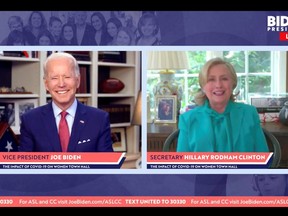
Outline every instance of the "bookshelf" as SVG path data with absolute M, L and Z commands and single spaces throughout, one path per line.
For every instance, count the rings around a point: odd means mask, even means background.
M 126 62 L 109 62 L 99 59 L 99 54 L 104 52 L 96 51 L 88 51 L 83 55 L 89 55 L 88 58 L 82 58 L 78 60 L 80 72 L 86 74 L 85 80 L 86 86 L 75 95 L 82 102 L 88 105 L 96 107 L 111 105 L 119 105 L 124 104 L 130 106 L 130 121 L 112 123 L 110 128 L 124 128 L 127 148 L 126 159 L 122 168 L 135 168 L 135 162 L 140 156 L 140 132 L 138 127 L 131 124 L 134 108 L 137 98 L 138 91 L 140 90 L 141 71 L 140 62 L 140 51 L 125 51 Z M 0 56 L 0 74 L 1 78 L 3 74 L 7 77 L 6 86 L 10 87 L 12 90 L 18 87 L 25 87 L 26 93 L 16 93 L 10 92 L 8 93 L 0 92 L 0 103 L 9 101 L 29 100 L 33 99 L 37 102 L 37 106 L 46 104 L 52 97 L 46 91 L 43 79 L 43 64 L 49 54 L 48 51 L 40 51 L 35 54 L 28 57 Z M 110 77 L 120 79 L 125 86 L 120 92 L 114 93 L 102 93 L 99 90 L 99 85 L 102 80 Z M 15 125 L 14 132 L 19 135 L 19 125 Z M 0 90 L 5 84 L 6 83 L 0 83 Z M 123 58 L 123 51 L 120 56 Z M 3 69 L 1 65 L 4 64 Z M 6 70 L 3 70 L 5 66 Z

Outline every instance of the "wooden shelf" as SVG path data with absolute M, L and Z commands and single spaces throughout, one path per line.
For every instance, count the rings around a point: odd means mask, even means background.
M 8 98 L 12 99 L 11 98 L 13 99 L 16 98 L 14 99 L 19 98 L 37 98 L 40 96 L 37 94 L 1 94 L 0 92 L 0 99 L 2 98 L 6 98 L 10 99 Z
M 140 134 L 137 126 L 131 125 L 134 108 L 137 98 L 138 91 L 140 90 L 140 84 L 141 76 L 140 72 L 141 68 L 140 63 L 140 51 L 126 51 L 126 63 L 108 62 L 104 62 L 98 61 L 98 51 L 88 51 L 89 56 L 88 61 L 78 61 L 79 66 L 84 66 L 87 70 L 87 93 L 77 93 L 76 97 L 82 100 L 87 105 L 95 107 L 99 107 L 99 105 L 108 103 L 115 104 L 130 104 L 131 119 L 130 122 L 111 124 L 112 129 L 118 127 L 125 128 L 127 149 L 127 162 L 131 165 L 127 165 L 128 168 L 133 167 L 132 164 L 138 159 L 140 154 L 139 152 Z M 0 62 L 2 61 L 3 65 L 7 67 L 11 75 L 11 86 L 6 86 L 13 89 L 18 86 L 22 86 L 30 92 L 33 94 L 0 94 L 0 101 L 22 99 L 37 99 L 38 105 L 43 105 L 47 103 L 47 100 L 51 99 L 51 95 L 47 93 L 43 79 L 44 71 L 42 66 L 46 59 L 49 51 L 39 51 L 37 54 L 38 58 L 0 56 Z M 102 67 L 110 73 L 103 75 L 118 78 L 125 83 L 125 88 L 118 93 L 110 94 L 99 93 L 98 88 L 100 75 L 105 73 L 98 70 Z M 19 128 L 15 128 L 15 133 L 20 134 Z
M 39 62 L 39 59 L 38 58 L 34 58 L 18 57 L 13 57 L 5 56 L 1 56 L 0 59 L 0 61 L 7 61 L 22 62 Z
M 98 65 L 101 66 L 117 67 L 135 67 L 135 64 L 120 63 L 103 62 L 99 62 Z

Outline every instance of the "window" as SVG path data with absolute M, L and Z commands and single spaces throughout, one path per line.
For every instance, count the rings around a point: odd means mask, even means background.
M 246 103 L 250 103 L 249 98 L 252 94 L 280 94 L 286 92 L 286 52 L 276 51 L 188 51 L 188 56 L 190 65 L 190 69 L 186 70 L 181 70 L 175 71 L 175 79 L 183 89 L 183 94 L 181 102 L 181 113 L 186 111 L 188 105 L 193 104 L 194 95 L 199 90 L 198 77 L 199 72 L 207 60 L 216 57 L 221 57 L 231 63 L 234 67 L 237 73 L 238 79 L 238 84 L 234 92 L 239 92 L 237 99 L 238 101 L 242 101 Z M 153 88 L 160 80 L 159 75 L 159 71 L 153 70 L 148 70 L 147 83 L 147 92 L 149 95 L 151 112 L 152 118 L 154 113 L 154 101 Z

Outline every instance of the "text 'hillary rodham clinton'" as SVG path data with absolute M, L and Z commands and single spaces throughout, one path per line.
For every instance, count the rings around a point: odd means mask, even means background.
M 194 161 L 209 160 L 211 161 L 216 160 L 229 160 L 233 161 L 238 160 L 265 160 L 265 155 L 253 154 L 242 154 L 234 155 L 236 154 L 231 155 L 227 154 L 216 154 L 218 155 L 210 154 L 198 154 L 180 155 L 174 154 L 172 155 L 168 154 L 164 155 L 160 154 L 161 155 L 155 154 L 151 154 L 150 156 L 150 160 L 156 161 L 157 160 L 165 160 L 169 161 L 174 160 L 196 160 Z

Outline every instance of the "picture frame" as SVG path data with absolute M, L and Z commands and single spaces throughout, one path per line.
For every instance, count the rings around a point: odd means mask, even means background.
M 177 121 L 177 96 L 175 95 L 156 95 L 155 98 L 155 123 L 176 123 Z
M 251 106 L 252 105 L 258 108 L 279 108 L 281 109 L 284 105 L 285 102 L 288 101 L 288 97 L 252 97 L 250 98 L 251 102 Z
M 113 150 L 116 152 L 125 152 L 127 151 L 126 140 L 126 133 L 125 128 L 111 128 L 111 137 L 113 144 Z
M 19 119 L 19 126 L 21 123 L 21 116 L 27 112 L 37 107 L 38 105 L 38 100 L 36 99 L 27 99 L 23 100 L 17 100 L 16 103 L 16 107 L 18 107 L 19 111 L 18 117 Z
M 20 99 L 14 100 L 11 99 L 7 100 L 1 100 L 0 103 L 0 114 L 2 119 L 8 120 L 8 122 L 11 128 L 15 134 L 20 134 L 21 116 L 25 113 L 32 109 L 36 108 L 38 105 L 38 99 Z
M 6 101 L 1 100 L 0 103 L 0 122 L 7 122 L 11 128 L 16 126 L 15 117 L 15 101 L 9 100 L 4 100 Z

